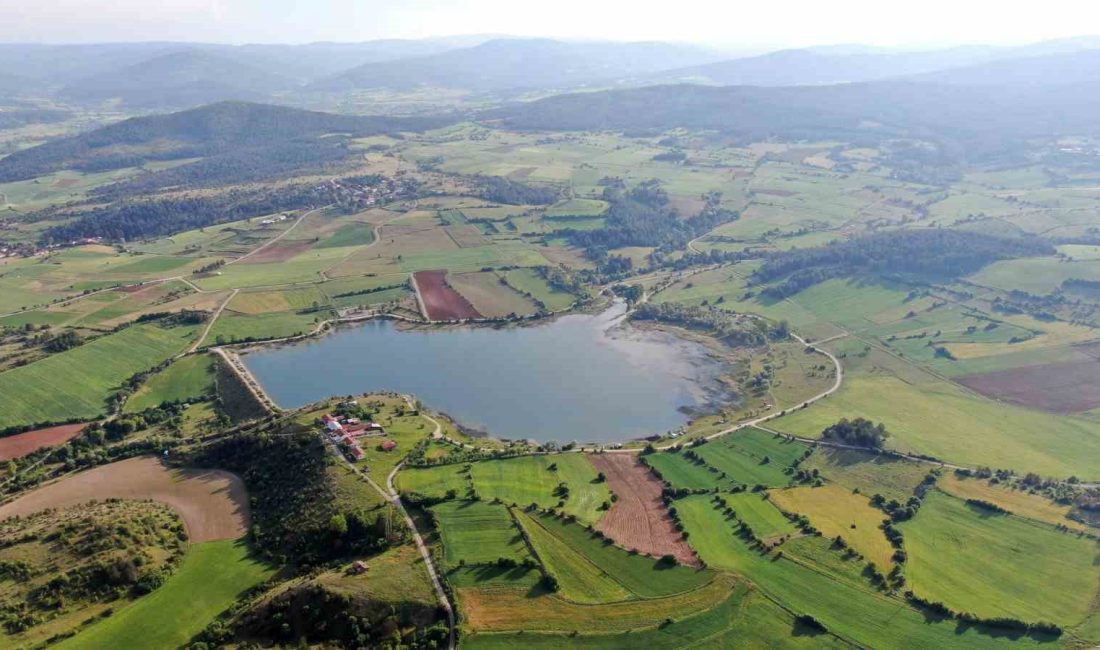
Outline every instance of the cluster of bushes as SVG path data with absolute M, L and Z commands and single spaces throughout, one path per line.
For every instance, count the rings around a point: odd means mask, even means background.
M 881 449 L 889 435 L 882 423 L 876 424 L 862 417 L 858 417 L 853 420 L 843 418 L 836 423 L 824 429 L 822 433 L 823 439 L 855 446 L 876 449 Z
M 639 306 L 633 313 L 633 318 L 641 320 L 650 320 L 675 324 L 685 327 L 713 332 L 715 336 L 732 345 L 742 345 L 757 346 L 766 344 L 770 340 L 783 340 L 789 337 L 789 328 L 786 321 L 773 325 L 758 319 L 753 319 L 747 323 L 736 315 L 715 307 L 686 305 L 675 303 L 646 303 Z

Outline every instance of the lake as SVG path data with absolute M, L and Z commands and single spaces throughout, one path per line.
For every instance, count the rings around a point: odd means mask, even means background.
M 479 327 L 398 330 L 393 321 L 377 320 L 342 328 L 322 338 L 249 352 L 241 358 L 273 400 L 283 407 L 294 408 L 331 396 L 391 390 L 414 395 L 429 407 L 446 413 L 462 425 L 501 438 L 609 443 L 663 433 L 685 424 L 691 411 L 710 410 L 734 397 L 726 393 L 718 377 L 730 370 L 703 346 L 664 332 L 637 329 L 622 323 L 626 307 L 619 302 L 603 313 L 567 315 L 537 326 L 494 329 Z

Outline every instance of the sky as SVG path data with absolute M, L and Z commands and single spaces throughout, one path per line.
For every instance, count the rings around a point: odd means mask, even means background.
M 851 43 L 887 46 L 980 43 L 1011 44 L 1082 35 L 1091 27 L 1100 30 L 1100 3 L 1077 0 L 1046 0 L 1039 2 L 976 0 L 927 0 L 903 3 L 896 0 L 676 0 L 554 0 L 547 2 L 503 0 L 0 0 L 0 42 L 88 42 L 164 40 L 239 43 L 297 43 L 319 41 L 358 41 L 385 38 L 413 38 L 466 34 L 501 34 L 583 39 L 680 41 L 735 47 L 770 46 L 798 46 Z

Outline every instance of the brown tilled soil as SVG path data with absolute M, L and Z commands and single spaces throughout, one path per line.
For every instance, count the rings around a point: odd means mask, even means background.
M 129 459 L 88 470 L 46 485 L 0 507 L 0 519 L 37 512 L 50 508 L 66 508 L 91 501 L 111 498 L 146 499 L 163 502 L 175 509 L 184 521 L 191 541 L 196 543 L 216 540 L 241 538 L 247 532 L 250 522 L 247 491 L 237 475 L 218 470 L 170 469 L 153 456 Z
M 662 484 L 638 459 L 635 454 L 620 453 L 591 454 L 590 459 L 597 470 L 605 474 L 610 489 L 617 495 L 617 499 L 597 527 L 619 545 L 655 557 L 671 554 L 682 564 L 697 566 L 701 565 L 693 550 L 676 529 L 674 522 L 661 498 Z
M 297 242 L 291 243 L 287 243 L 277 243 L 270 246 L 243 260 L 241 264 L 251 264 L 280 262 L 288 260 L 312 248 L 313 242 Z
M 57 446 L 69 440 L 77 435 L 86 427 L 86 423 L 76 423 L 35 430 L 0 438 L 0 462 L 23 457 L 42 448 Z
M 446 271 L 418 271 L 414 275 L 417 286 L 430 320 L 438 321 L 458 320 L 483 317 L 469 301 L 446 283 Z
M 1100 361 L 1088 360 L 1039 365 L 968 375 L 955 379 L 960 383 L 984 395 L 1027 407 L 1060 414 L 1078 413 L 1100 407 Z

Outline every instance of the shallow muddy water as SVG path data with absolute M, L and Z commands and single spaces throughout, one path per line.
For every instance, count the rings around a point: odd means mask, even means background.
M 705 410 L 730 399 L 717 379 L 727 369 L 703 346 L 663 332 L 639 330 L 621 323 L 625 307 L 618 303 L 598 315 L 568 315 L 538 326 L 497 329 L 478 327 L 400 330 L 390 321 L 371 321 L 343 329 L 322 338 L 252 352 L 241 357 L 268 393 L 280 406 L 294 408 L 329 396 L 381 391 L 412 393 L 432 408 L 446 412 L 464 426 L 504 438 L 607 443 L 662 433 L 685 424 L 691 410 Z

